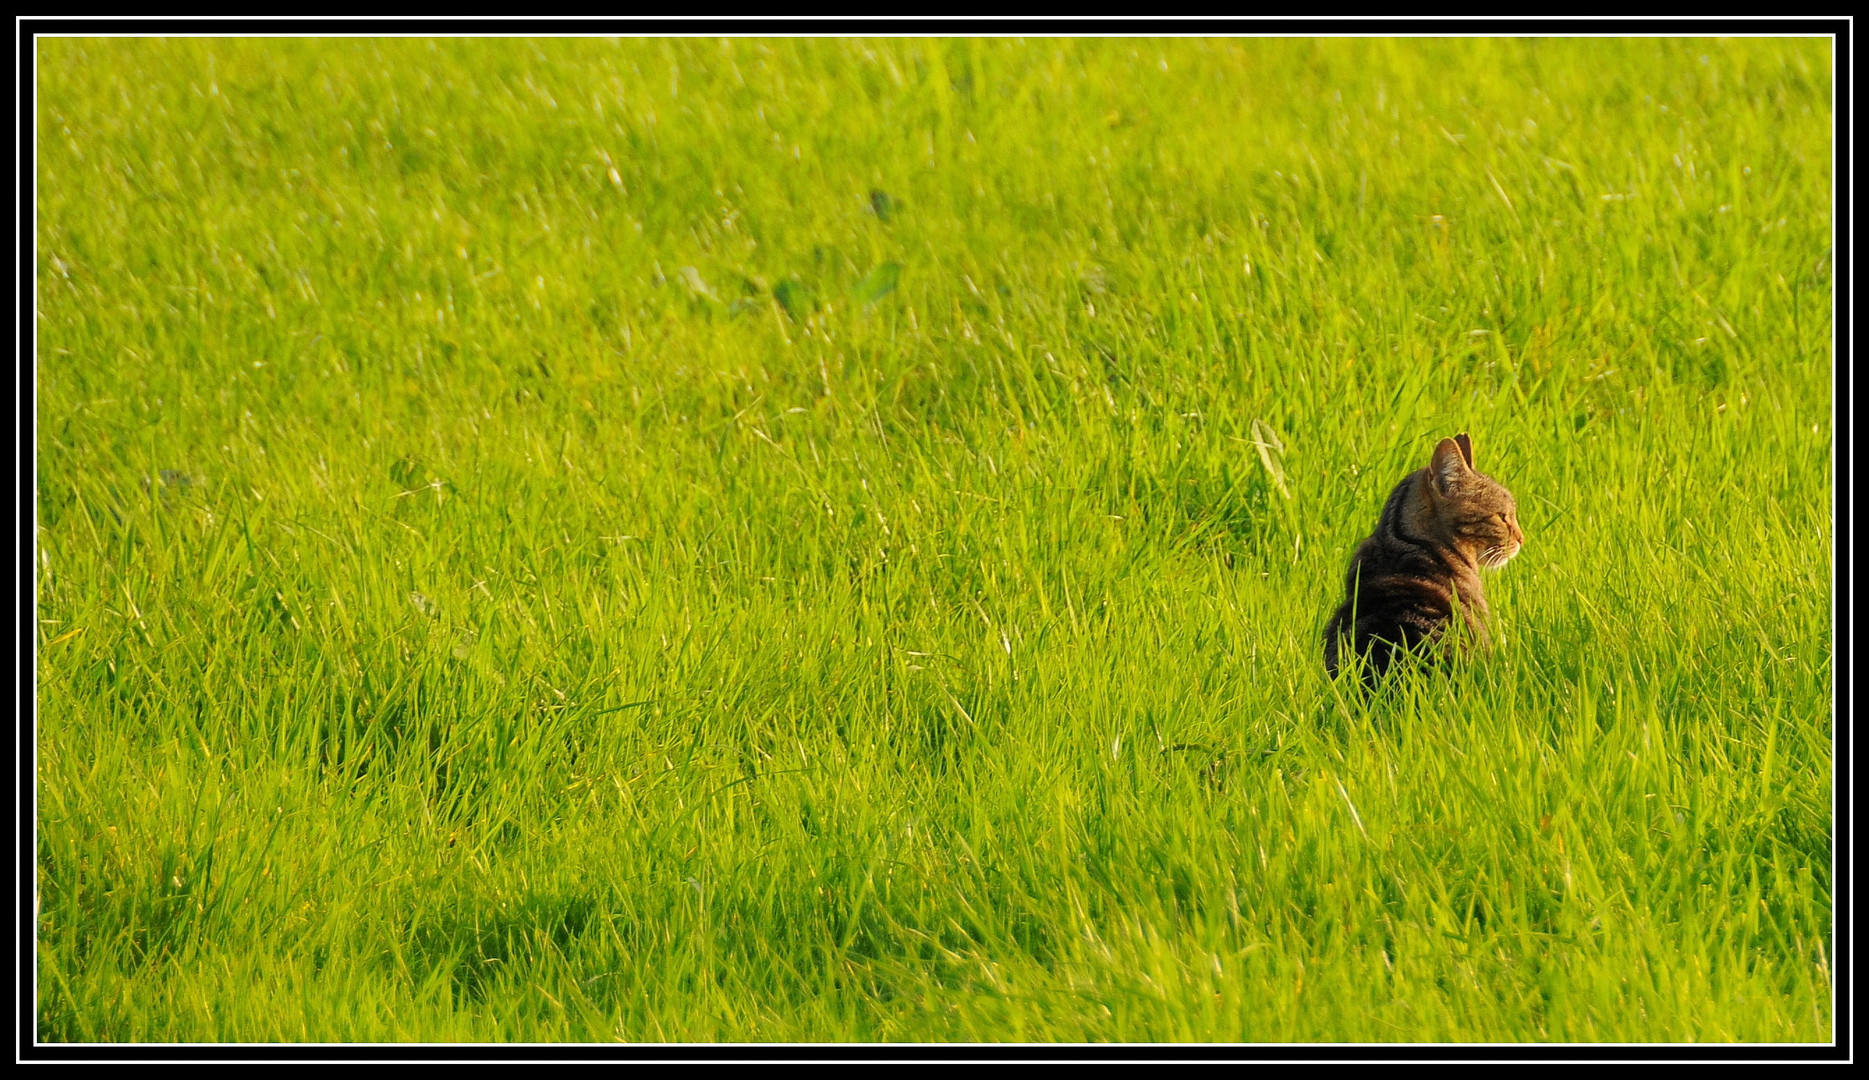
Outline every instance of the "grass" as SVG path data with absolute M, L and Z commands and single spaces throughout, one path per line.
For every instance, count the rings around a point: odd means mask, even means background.
M 1828 1041 L 1832 1018 L 1831 63 L 1828 40 L 824 41 L 59 39 L 38 46 L 38 1035 L 41 1040 L 1171 1040 Z M 1518 498 L 1529 544 L 1488 586 L 1504 641 L 1490 655 L 1362 703 L 1323 678 L 1318 633 L 1387 489 L 1456 430 Z

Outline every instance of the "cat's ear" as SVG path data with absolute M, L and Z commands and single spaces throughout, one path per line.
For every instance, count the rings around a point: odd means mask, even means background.
M 1468 468 L 1471 469 L 1475 468 L 1471 441 L 1467 433 L 1463 432 L 1456 435 L 1454 439 Z
M 1430 472 L 1440 493 L 1448 493 L 1459 479 L 1471 471 L 1456 441 L 1451 438 L 1443 438 L 1437 446 L 1430 464 Z

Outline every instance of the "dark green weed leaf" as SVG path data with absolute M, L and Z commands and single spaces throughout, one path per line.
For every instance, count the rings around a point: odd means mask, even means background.
M 815 298 L 811 289 L 795 280 L 787 279 L 779 283 L 773 290 L 773 297 L 793 321 L 802 322 L 815 306 Z

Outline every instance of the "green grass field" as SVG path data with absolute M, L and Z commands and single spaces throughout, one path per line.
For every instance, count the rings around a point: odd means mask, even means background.
M 38 45 L 38 1033 L 41 1040 L 1828 1041 L 1832 1019 L 1832 69 L 1828 39 L 1079 41 L 61 40 Z M 1489 580 L 1502 646 L 1364 703 L 1324 679 L 1317 636 L 1388 488 L 1460 429 L 1522 507 L 1526 552 Z

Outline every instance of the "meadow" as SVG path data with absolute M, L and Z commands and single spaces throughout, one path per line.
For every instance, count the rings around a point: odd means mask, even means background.
M 1830 40 L 367 40 L 41 39 L 36 80 L 37 1038 L 52 1041 L 1828 1041 L 1832 1018 L 1832 85 Z M 1459 430 L 1518 500 L 1528 546 L 1488 584 L 1501 640 L 1487 655 L 1361 700 L 1323 677 L 1318 635 L 1388 488 Z

